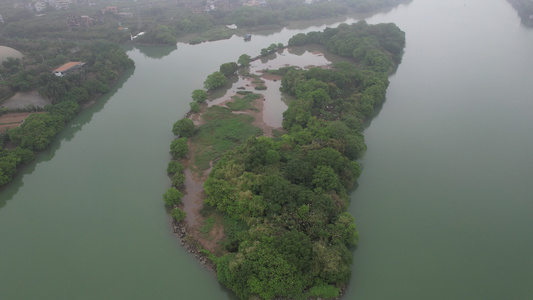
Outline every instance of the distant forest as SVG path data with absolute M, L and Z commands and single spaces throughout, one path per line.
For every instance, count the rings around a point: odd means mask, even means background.
M 96 1 L 80 0 L 76 3 L 71 3 L 66 7 L 59 9 L 50 5 L 44 7 L 36 5 L 36 1 L 25 1 L 7 0 L 0 3 L 0 9 L 4 23 L 0 23 L 0 32 L 4 38 L 53 38 L 76 39 L 104 39 L 114 42 L 126 42 L 141 32 L 146 32 L 134 40 L 135 43 L 150 44 L 175 44 L 178 37 L 190 34 L 211 31 L 209 36 L 199 41 L 228 38 L 235 32 L 224 25 L 235 24 L 240 28 L 244 27 L 253 29 L 278 28 L 287 25 L 287 21 L 306 20 L 334 17 L 354 13 L 365 13 L 411 1 L 412 0 L 342 0 L 338 1 L 270 0 L 261 1 L 255 0 L 227 0 L 205 1 L 160 1 L 142 0 L 137 2 L 125 1 Z
M 533 1 L 529 0 L 508 0 L 517 11 L 520 17 L 523 24 L 530 27 L 533 27 Z

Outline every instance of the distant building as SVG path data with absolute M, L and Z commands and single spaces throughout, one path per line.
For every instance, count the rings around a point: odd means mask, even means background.
M 35 10 L 38 12 L 42 11 L 42 10 L 46 9 L 47 5 L 47 3 L 43 1 L 38 1 L 34 3 L 35 7 Z
M 65 9 L 69 9 L 70 1 L 71 0 L 54 0 L 55 6 L 56 9 L 58 10 Z
M 80 16 L 80 24 L 81 24 L 87 27 L 93 26 L 93 23 L 94 19 L 88 16 Z
M 83 26 L 88 27 L 93 26 L 93 23 L 94 19 L 88 16 L 71 15 L 67 17 L 67 26 L 69 30 L 73 30 L 71 29 Z
M 106 7 L 107 8 L 101 10 L 102 14 L 105 14 L 106 12 L 110 12 L 114 14 L 118 14 L 118 8 L 115 6 L 110 6 Z
M 86 63 L 80 62 L 69 62 L 53 70 L 54 74 L 59 77 L 62 77 L 66 75 L 71 74 L 77 71 L 82 68 L 82 66 Z
M 121 12 L 117 14 L 119 15 L 118 16 L 122 17 L 123 18 L 129 18 L 133 17 L 133 13 L 131 12 Z

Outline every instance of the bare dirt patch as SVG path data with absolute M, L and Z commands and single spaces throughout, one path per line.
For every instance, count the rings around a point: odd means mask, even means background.
M 204 264 L 210 265 L 203 254 L 199 252 L 198 247 L 208 250 L 214 254 L 223 250 L 221 245 L 225 238 L 224 228 L 222 219 L 219 215 L 213 214 L 211 216 L 215 221 L 210 231 L 206 234 L 201 232 L 201 227 L 206 223 L 206 218 L 202 215 L 201 211 L 205 197 L 205 192 L 203 185 L 211 169 L 211 168 L 202 173 L 196 172 L 193 165 L 195 149 L 197 146 L 189 142 L 189 157 L 184 162 L 185 168 L 185 194 L 182 200 L 182 207 L 186 214 L 186 218 L 182 223 L 174 224 L 174 230 L 182 240 L 182 242 L 188 249 L 192 253 Z M 252 116 L 254 119 L 253 125 L 261 129 L 264 136 L 272 137 L 274 129 L 282 130 L 282 128 L 275 128 L 269 125 L 264 122 L 264 108 L 266 99 L 263 94 L 259 94 L 262 96 L 252 101 L 253 109 L 241 111 L 234 111 L 235 114 L 246 114 Z M 191 119 L 197 127 L 205 123 L 202 116 L 209 106 L 215 105 L 227 107 L 226 103 L 234 101 L 233 97 L 241 97 L 241 95 L 234 93 L 228 93 L 221 99 L 217 99 L 210 103 L 201 105 L 201 109 L 199 113 L 190 113 L 185 116 Z M 273 74 L 264 73 L 260 75 L 261 80 L 280 80 L 281 76 Z M 257 93 L 254 89 L 259 84 L 252 82 L 257 79 L 250 77 L 246 86 L 246 90 L 252 90 Z
M 0 104 L 0 108 L 6 107 L 9 110 L 24 109 L 36 107 L 37 108 L 42 108 L 46 105 L 51 103 L 51 101 L 44 98 L 39 95 L 35 90 L 31 92 L 19 92 L 10 98 L 6 100 Z
M 25 112 L 21 113 L 11 113 L 0 116 L 0 132 L 5 132 L 6 128 L 7 129 L 18 127 L 22 124 L 23 120 L 27 118 L 32 112 Z

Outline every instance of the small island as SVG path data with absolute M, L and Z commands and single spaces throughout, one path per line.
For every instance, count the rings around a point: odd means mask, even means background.
M 313 44 L 322 45 L 327 51 L 350 59 L 351 63 L 339 63 L 325 67 L 303 68 L 288 66 L 273 70 L 263 70 L 263 76 L 246 73 L 251 57 L 242 54 L 237 62 L 223 64 L 218 71 L 208 76 L 202 89 L 193 91 L 190 114 L 173 124 L 173 132 L 179 137 L 169 146 L 173 159 L 166 169 L 172 179 L 172 185 L 162 197 L 173 218 L 175 230 L 190 250 L 217 273 L 218 280 L 242 299 L 300 299 L 337 298 L 342 294 L 351 275 L 350 267 L 358 236 L 353 216 L 347 212 L 349 194 L 362 170 L 357 162 L 367 150 L 362 133 L 365 123 L 369 122 L 385 99 L 388 77 L 400 64 L 405 44 L 405 34 L 394 24 L 369 25 L 363 21 L 352 25 L 342 24 L 336 28 L 327 28 L 323 31 L 296 35 L 289 40 L 288 48 Z M 293 98 L 283 116 L 282 128 L 270 128 L 266 131 L 259 112 L 265 99 L 261 91 L 265 89 L 265 76 L 281 81 L 281 90 Z M 248 78 L 249 84 L 227 100 L 209 106 L 208 94 L 221 86 L 237 72 Z M 273 44 L 261 51 L 261 58 L 286 47 Z

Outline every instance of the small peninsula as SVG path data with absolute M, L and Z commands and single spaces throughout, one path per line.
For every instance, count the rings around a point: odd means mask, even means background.
M 173 158 L 167 169 L 173 185 L 162 196 L 175 222 L 175 229 L 189 248 L 194 248 L 198 256 L 216 270 L 219 281 L 242 299 L 300 299 L 337 298 L 342 294 L 351 275 L 350 267 L 358 239 L 354 218 L 347 211 L 349 194 L 362 170 L 357 162 L 366 152 L 363 133 L 364 124 L 376 114 L 376 109 L 384 102 L 389 74 L 395 71 L 401 60 L 405 43 L 405 34 L 394 24 L 370 25 L 362 21 L 351 25 L 345 24 L 319 32 L 296 35 L 289 40 L 288 48 L 315 44 L 322 45 L 329 52 L 349 58 L 350 62 L 339 63 L 326 67 L 301 68 L 292 66 L 263 71 L 264 76 L 277 76 L 281 81 L 281 91 L 293 98 L 283 116 L 283 128 L 273 129 L 267 136 L 257 120 L 257 112 L 263 101 L 264 80 L 257 74 L 245 74 L 251 58 L 242 54 L 237 63 L 225 64 L 205 80 L 204 88 L 193 91 L 190 114 L 174 123 L 173 132 L 179 137 L 169 146 Z M 252 91 L 245 87 L 223 103 L 208 105 L 208 93 L 223 85 L 236 72 L 249 78 Z M 191 201 L 191 194 L 198 196 L 193 201 L 200 202 L 198 211 L 184 211 L 184 201 Z M 192 180 L 204 187 L 205 192 L 184 190 L 184 183 Z M 265 56 L 285 47 L 273 44 L 260 52 Z

